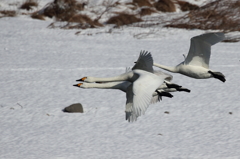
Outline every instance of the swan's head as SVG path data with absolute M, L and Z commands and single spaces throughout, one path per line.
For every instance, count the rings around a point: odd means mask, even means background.
M 96 82 L 90 77 L 84 77 L 78 80 L 75 81 L 89 82 L 88 83 Z
M 89 83 L 80 83 L 73 85 L 74 86 L 82 88 L 91 88 L 91 84 L 89 87 Z
M 84 84 L 82 83 L 77 84 L 73 85 L 73 86 L 80 87 Z

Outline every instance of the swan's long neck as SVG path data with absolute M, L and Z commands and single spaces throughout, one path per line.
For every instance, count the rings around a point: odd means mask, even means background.
M 158 67 L 171 72 L 176 73 L 178 72 L 178 69 L 175 67 L 171 67 L 162 65 L 155 63 L 152 64 L 157 67 Z
M 106 89 L 118 89 L 123 91 L 126 92 L 127 88 L 131 83 L 132 82 L 124 81 L 122 82 L 115 82 L 99 83 L 85 83 L 80 87 L 85 88 L 91 88 Z
M 129 73 L 125 73 L 118 76 L 104 78 L 94 77 L 88 77 L 90 82 L 110 82 L 125 81 L 130 81 L 134 74 L 131 72 L 127 72 Z

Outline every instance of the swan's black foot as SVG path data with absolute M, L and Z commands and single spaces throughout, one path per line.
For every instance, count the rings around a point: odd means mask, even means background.
M 184 91 L 190 93 L 192 91 L 186 88 L 177 88 L 177 91 Z
M 176 84 L 172 83 L 171 84 L 167 83 L 166 83 L 167 87 L 170 88 L 176 88 L 177 89 L 183 87 Z
M 218 79 L 223 82 L 227 81 L 226 80 L 224 75 L 220 72 L 216 72 L 208 71 L 214 78 Z
M 159 97 L 158 98 L 159 101 L 163 99 L 161 97 L 163 96 L 171 98 L 173 97 L 173 95 L 167 92 L 159 92 L 157 89 L 156 91 Z

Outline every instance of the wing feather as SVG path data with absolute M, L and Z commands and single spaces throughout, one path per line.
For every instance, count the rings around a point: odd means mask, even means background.
M 157 88 L 163 83 L 164 79 L 165 78 L 160 77 L 148 72 L 145 72 L 143 76 L 143 74 L 139 76 L 139 77 L 133 84 L 133 113 L 137 116 L 143 115 L 147 109 L 151 102 L 153 93 L 154 93 Z
M 220 33 L 209 33 L 193 37 L 192 39 L 191 37 L 191 43 L 189 51 L 184 63 L 188 65 L 203 66 L 201 67 L 209 68 L 209 62 L 211 54 L 211 46 L 221 41 L 225 38 L 224 35 L 224 33 Z
M 150 72 L 153 72 L 153 59 L 151 53 L 147 51 L 141 51 L 138 59 L 136 62 L 137 63 L 133 66 L 132 70 L 134 70 L 138 69 Z

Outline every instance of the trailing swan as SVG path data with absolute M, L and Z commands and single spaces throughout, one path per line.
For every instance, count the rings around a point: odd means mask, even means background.
M 152 64 L 155 66 L 174 73 L 179 73 L 187 76 L 190 77 L 198 79 L 215 78 L 220 80 L 224 83 L 226 81 L 225 76 L 220 72 L 216 72 L 209 69 L 209 63 L 211 52 L 211 46 L 225 39 L 224 33 L 219 32 L 217 33 L 210 33 L 204 34 L 191 38 L 191 45 L 187 56 L 183 62 L 174 67 L 172 67 L 161 65 L 156 63 Z

